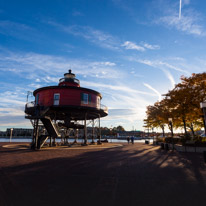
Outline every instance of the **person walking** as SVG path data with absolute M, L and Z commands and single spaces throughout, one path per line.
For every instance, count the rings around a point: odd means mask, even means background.
M 130 141 L 130 137 L 127 137 L 128 145 Z
M 134 137 L 132 135 L 131 140 L 132 144 L 134 144 Z

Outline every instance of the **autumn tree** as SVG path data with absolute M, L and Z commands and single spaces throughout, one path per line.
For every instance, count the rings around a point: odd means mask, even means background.
M 170 90 L 167 94 L 163 95 L 166 97 L 161 101 L 156 103 L 152 106 L 148 106 L 146 111 L 147 117 L 147 124 L 151 123 L 153 127 L 159 127 L 163 129 L 164 125 L 168 124 L 169 129 L 171 130 L 171 126 L 168 122 L 168 118 L 173 118 L 173 126 L 176 128 L 183 127 L 187 136 L 187 127 L 191 130 L 194 136 L 194 130 L 202 127 L 203 125 L 201 118 L 203 114 L 200 108 L 200 102 L 206 101 L 206 73 L 201 74 L 194 74 L 190 77 L 186 77 L 182 76 L 181 79 L 181 83 L 177 84 L 174 89 Z

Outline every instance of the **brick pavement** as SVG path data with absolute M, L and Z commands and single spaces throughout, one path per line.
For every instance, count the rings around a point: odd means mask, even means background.
M 137 206 L 158 205 L 177 206 L 179 205 L 196 206 L 206 205 L 206 167 L 202 155 L 193 153 L 180 153 L 169 151 L 168 152 L 160 150 L 158 146 L 147 145 L 138 143 L 131 145 L 126 144 L 122 147 L 106 149 L 80 150 L 50 150 L 36 151 L 1 148 L 2 142 L 0 145 L 0 206 L 37 206 L 68 205 L 73 206 L 80 205 L 85 206 L 89 205 L 122 206 Z

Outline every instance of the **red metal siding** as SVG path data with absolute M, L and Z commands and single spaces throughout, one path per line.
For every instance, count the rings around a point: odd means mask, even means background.
M 39 94 L 39 105 L 42 106 L 52 106 L 54 102 L 54 95 L 55 93 L 59 93 L 60 95 L 60 100 L 59 105 L 61 106 L 62 105 L 84 106 L 97 107 L 97 95 L 91 92 L 88 92 L 84 90 L 79 90 L 64 88 L 58 88 L 56 89 L 47 89 L 39 91 L 36 95 Z M 82 104 L 81 101 L 81 93 L 91 94 L 91 103 L 87 104 Z

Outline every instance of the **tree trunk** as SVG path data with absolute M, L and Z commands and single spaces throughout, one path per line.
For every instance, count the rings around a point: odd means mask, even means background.
M 193 125 L 193 123 L 191 123 L 191 129 L 193 137 L 195 136 Z
M 184 128 L 185 132 L 186 137 L 187 135 L 186 122 L 186 121 L 187 120 L 183 119 Z
M 162 134 L 164 138 L 165 136 L 164 126 L 161 126 L 162 130 Z
M 206 136 L 206 122 L 204 118 L 204 114 L 202 117 L 204 127 L 205 133 Z

